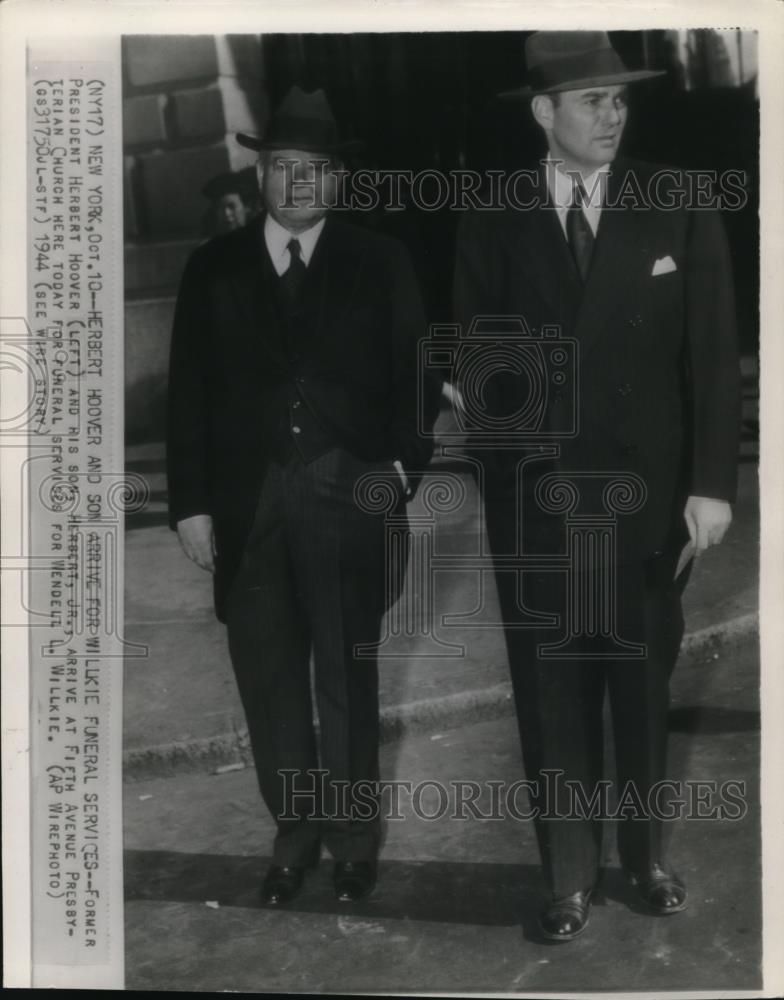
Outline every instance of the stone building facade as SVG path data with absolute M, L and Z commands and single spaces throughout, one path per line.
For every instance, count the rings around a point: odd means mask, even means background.
M 267 111 L 260 35 L 223 36 L 195 35 L 159 36 L 134 35 L 123 38 L 123 131 L 124 155 L 126 435 L 130 441 L 159 439 L 162 433 L 170 331 L 177 285 L 188 253 L 204 238 L 207 203 L 201 192 L 205 183 L 216 175 L 253 164 L 256 154 L 238 145 L 233 136 L 237 131 L 262 131 Z

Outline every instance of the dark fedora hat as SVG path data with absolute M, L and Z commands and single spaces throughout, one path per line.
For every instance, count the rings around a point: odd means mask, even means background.
M 289 91 L 270 119 L 262 137 L 239 133 L 236 138 L 241 145 L 252 150 L 294 149 L 310 152 L 346 152 L 362 148 L 363 143 L 357 140 L 340 140 L 336 121 L 323 89 L 319 89 L 309 93 L 295 85 Z
M 592 31 L 542 31 L 530 35 L 524 44 L 527 68 L 527 85 L 522 88 L 502 93 L 500 97 L 520 97 L 636 82 L 664 75 L 664 71 L 629 70 L 613 47 L 606 32 Z

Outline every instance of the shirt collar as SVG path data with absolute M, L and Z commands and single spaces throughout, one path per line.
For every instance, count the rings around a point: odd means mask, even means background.
M 565 209 L 571 206 L 573 198 L 573 179 L 571 175 L 563 171 L 561 164 L 557 164 L 548 153 L 545 163 L 548 188 L 556 208 Z M 607 163 L 582 180 L 586 195 L 584 202 L 585 207 L 597 209 L 602 208 L 603 196 L 611 164 Z
M 273 263 L 284 263 L 288 268 L 289 260 L 288 244 L 292 238 L 296 238 L 300 244 L 302 260 L 308 265 L 327 219 L 323 216 L 315 225 L 303 232 L 296 234 L 291 233 L 277 222 L 268 212 L 264 222 L 264 240 Z

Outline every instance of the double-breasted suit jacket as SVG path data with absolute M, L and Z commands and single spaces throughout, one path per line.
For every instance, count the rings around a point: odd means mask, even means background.
M 673 582 L 678 553 L 687 536 L 683 506 L 690 495 L 731 501 L 735 490 L 739 415 L 738 370 L 729 251 L 718 213 L 687 208 L 688 190 L 677 172 L 660 173 L 653 165 L 621 160 L 612 163 L 588 275 L 582 283 L 554 206 L 549 202 L 544 167 L 537 175 L 529 209 L 471 213 L 463 221 L 458 245 L 455 290 L 457 317 L 465 327 L 478 315 L 522 316 L 533 337 L 557 325 L 562 339 L 576 343 L 573 368 L 560 364 L 561 384 L 548 377 L 539 404 L 543 445 L 528 440 L 522 482 L 517 482 L 521 448 L 476 448 L 485 472 L 485 521 L 494 556 L 523 555 L 530 549 L 562 556 L 565 546 L 564 509 L 545 512 L 537 486 L 549 472 L 575 484 L 579 507 L 571 515 L 604 515 L 604 487 L 613 479 L 637 483 L 641 502 L 615 514 L 616 548 L 598 541 L 569 552 L 580 560 L 517 573 L 500 568 L 496 573 L 526 774 L 541 787 L 532 796 L 537 807 L 548 810 L 545 774 L 561 773 L 565 781 L 555 796 L 556 818 L 535 820 L 546 878 L 556 895 L 567 895 L 595 884 L 601 857 L 602 822 L 574 812 L 566 783 L 592 796 L 603 774 L 602 702 L 609 689 L 619 789 L 632 781 L 643 802 L 666 774 L 668 686 L 684 630 L 680 594 L 685 575 Z M 617 826 L 621 863 L 637 872 L 662 861 L 662 823 L 624 821 Z M 486 386 L 487 409 L 496 417 L 518 413 L 530 396 L 532 381 L 510 367 Z M 530 612 L 551 616 L 532 627 Z
M 739 420 L 738 363 L 729 250 L 718 211 L 688 208 L 689 190 L 679 172 L 621 158 L 612 164 L 589 274 L 583 286 L 549 195 L 542 165 L 527 209 L 471 212 L 463 221 L 458 245 L 455 290 L 457 317 L 465 327 L 479 314 L 521 315 L 534 335 L 556 323 L 563 337 L 577 340 L 577 363 L 566 384 L 546 391 L 542 426 L 549 431 L 569 430 L 574 419 L 568 399 L 578 398 L 574 433 L 558 438 L 560 456 L 541 470 L 636 473 L 645 484 L 646 498 L 638 512 L 620 518 L 622 553 L 631 558 L 649 557 L 683 534 L 683 506 L 688 494 L 732 501 L 735 490 Z M 516 410 L 527 385 L 511 373 L 496 379 L 488 405 L 508 414 Z M 488 496 L 515 488 L 511 452 L 497 452 L 488 471 Z M 586 505 L 601 509 L 601 499 L 587 487 Z

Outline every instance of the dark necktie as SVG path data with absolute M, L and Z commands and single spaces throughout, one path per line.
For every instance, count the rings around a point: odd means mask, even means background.
M 566 216 L 566 235 L 574 259 L 583 282 L 586 280 L 590 266 L 594 243 L 594 235 L 582 209 L 585 193 L 581 180 L 577 180 L 573 187 L 573 199 Z
M 307 269 L 301 254 L 301 246 L 298 239 L 292 238 L 287 245 L 290 255 L 290 263 L 288 268 L 281 276 L 281 285 L 290 305 L 294 305 L 298 300 Z

